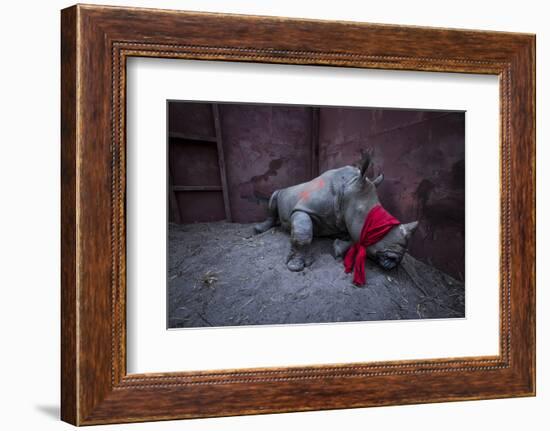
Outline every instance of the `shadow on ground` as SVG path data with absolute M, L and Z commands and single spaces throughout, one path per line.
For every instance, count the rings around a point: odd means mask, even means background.
M 289 235 L 278 227 L 254 236 L 251 224 L 217 222 L 182 225 L 169 224 L 168 304 L 169 328 L 179 328 L 275 324 L 310 323 L 464 317 L 464 284 L 446 274 L 407 255 L 397 268 L 387 272 L 368 260 L 366 269 L 368 285 L 356 288 L 352 283 L 352 275 L 344 273 L 342 261 L 332 256 L 332 240 L 315 238 L 311 248 L 311 263 L 303 272 L 295 273 L 286 268 L 285 259 L 289 251 Z
M 52 419 L 59 420 L 60 418 L 60 407 L 57 405 L 36 405 L 35 407 L 37 411 L 41 412 L 44 415 Z

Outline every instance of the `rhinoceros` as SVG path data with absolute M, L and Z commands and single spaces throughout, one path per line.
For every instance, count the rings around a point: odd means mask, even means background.
M 280 223 L 283 228 L 291 233 L 291 247 L 286 264 L 290 271 L 302 271 L 306 265 L 306 251 L 314 236 L 320 237 L 326 236 L 335 238 L 333 245 L 335 257 L 342 257 L 352 245 L 360 240 L 361 232 L 367 216 L 373 208 L 380 205 L 376 189 L 383 180 L 383 173 L 371 181 L 366 174 L 371 158 L 365 155 L 359 167 L 349 166 L 329 170 L 310 181 L 273 192 L 268 203 L 268 217 L 265 221 L 254 226 L 255 233 L 261 233 Z M 390 270 L 398 265 L 407 249 L 408 242 L 418 225 L 418 221 L 402 224 L 396 220 L 395 225 L 377 242 L 366 247 L 366 255 L 385 269 Z

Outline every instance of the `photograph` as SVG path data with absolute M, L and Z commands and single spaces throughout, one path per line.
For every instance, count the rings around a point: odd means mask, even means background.
M 465 318 L 465 111 L 456 111 L 344 106 L 320 106 L 168 100 L 167 105 L 167 290 L 167 325 L 168 329 L 356 322 L 421 319 L 452 319 Z

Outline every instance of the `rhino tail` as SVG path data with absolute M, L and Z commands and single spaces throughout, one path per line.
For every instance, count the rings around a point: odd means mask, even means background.
M 268 207 L 268 213 L 270 217 L 274 217 L 276 220 L 278 217 L 278 204 L 277 199 L 278 201 L 278 195 L 280 191 L 281 190 L 275 190 L 277 191 L 273 192 L 269 200 Z

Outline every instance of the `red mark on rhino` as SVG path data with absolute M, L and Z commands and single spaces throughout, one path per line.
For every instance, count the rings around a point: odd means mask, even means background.
M 306 186 L 305 190 L 300 193 L 300 198 L 307 201 L 311 197 L 311 193 L 313 193 L 324 188 L 325 184 L 324 180 L 322 178 L 318 178 L 314 180 L 313 180 Z

